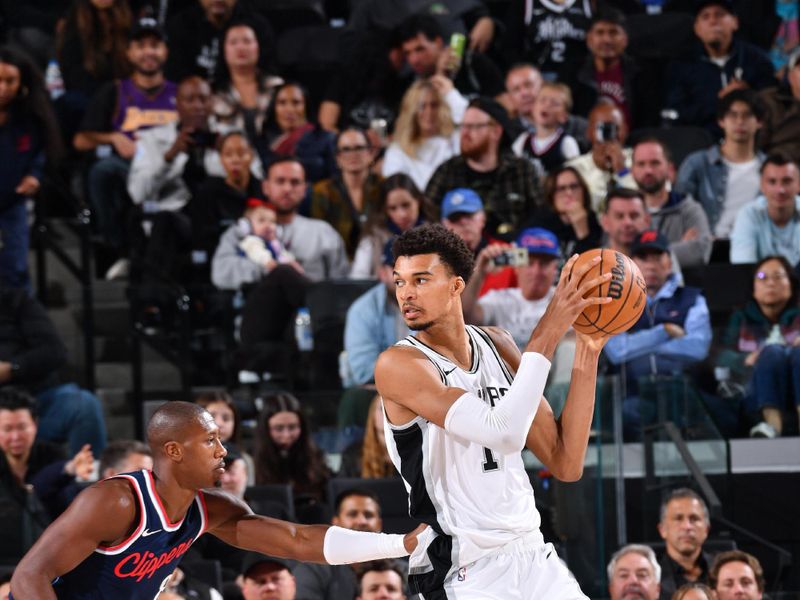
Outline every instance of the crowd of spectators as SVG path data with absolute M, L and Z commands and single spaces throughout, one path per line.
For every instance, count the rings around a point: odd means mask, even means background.
M 665 419 L 687 426 L 692 417 L 676 403 L 665 408 L 655 398 L 691 394 L 730 435 L 774 437 L 798 432 L 800 414 L 800 56 L 797 13 L 778 4 L 719 0 L 481 0 L 316 2 L 318 21 L 287 23 L 269 3 L 246 0 L 74 0 L 31 3 L 3 14 L 0 75 L 0 482 L 20 504 L 33 502 L 40 525 L 56 517 L 89 479 L 148 466 L 149 452 L 140 442 L 107 442 L 102 406 L 96 395 L 65 378 L 66 349 L 44 308 L 33 298 L 28 266 L 31 207 L 49 201 L 48 189 L 67 187 L 90 209 L 94 248 L 105 279 L 127 279 L 152 315 L 168 308 L 159 285 L 200 283 L 208 293 L 237 294 L 239 315 L 228 331 L 237 344 L 235 366 L 259 373 L 281 373 L 304 349 L 294 337 L 295 317 L 309 305 L 310 291 L 327 280 L 374 283 L 346 309 L 338 370 L 345 393 L 354 391 L 360 435 L 343 449 L 340 468 L 333 468 L 315 439 L 303 404 L 288 391 L 266 395 L 247 441 L 237 405 L 225 391 L 198 397 L 216 421 L 229 454 L 223 488 L 264 512 L 285 518 L 286 510 L 252 494 L 253 485 L 288 484 L 294 496 L 290 516 L 379 532 L 381 506 L 368 489 L 329 499 L 328 484 L 337 475 L 377 479 L 397 477 L 388 457 L 373 373 L 378 354 L 408 334 L 394 298 L 392 241 L 421 223 L 438 222 L 458 235 L 475 255 L 477 267 L 462 296 L 467 323 L 507 328 L 521 348 L 544 312 L 563 262 L 573 254 L 601 246 L 630 256 L 644 275 L 648 302 L 640 320 L 604 348 L 604 377 L 619 377 L 625 441 L 640 440 L 643 427 Z M 752 588 L 752 599 L 764 591 L 763 571 L 755 558 L 737 551 L 713 558 L 700 550 L 710 526 L 707 508 L 694 492 L 678 489 L 663 504 L 658 531 L 667 544 L 660 563 L 648 546 L 625 546 L 607 565 L 611 599 L 637 592 L 643 598 L 733 598 L 735 588 Z M 403 598 L 402 570 L 390 562 L 365 569 L 311 567 L 230 552 L 221 544 L 202 541 L 195 553 L 222 563 L 226 581 L 247 600 L 269 587 L 282 599 Z M 711 265 L 745 269 L 752 277 L 750 300 L 744 306 L 710 307 L 705 290 L 685 282 Z M 555 356 L 550 391 L 568 382 L 575 336 L 568 333 Z M 168 591 L 178 597 L 222 597 L 193 580 L 191 567 Z M 322 75 L 301 59 L 318 42 L 333 64 Z M 641 42 L 647 19 L 666 28 L 667 36 Z M 719 386 L 710 392 L 693 375 L 703 368 Z M 678 520 L 690 522 L 692 535 L 677 535 Z

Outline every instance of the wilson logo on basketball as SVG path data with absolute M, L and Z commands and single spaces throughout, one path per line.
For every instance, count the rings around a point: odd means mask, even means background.
M 625 275 L 625 257 L 620 253 L 616 251 L 615 256 L 616 265 L 611 268 L 612 279 L 609 283 L 607 295 L 614 299 L 619 299 L 622 294 Z
M 136 582 L 141 582 L 145 578 L 149 579 L 162 567 L 170 563 L 180 557 L 187 552 L 192 542 L 189 540 L 158 556 L 146 550 L 144 553 L 135 552 L 122 559 L 116 566 L 114 570 L 115 575 L 120 578 L 136 578 Z

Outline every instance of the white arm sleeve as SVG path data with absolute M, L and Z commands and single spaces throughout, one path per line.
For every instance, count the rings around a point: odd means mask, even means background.
M 335 526 L 331 526 L 327 531 L 324 539 L 323 552 L 326 561 L 332 565 L 348 564 L 381 559 L 397 558 L 406 556 L 410 553 L 404 548 L 404 535 L 365 532 L 355 531 Z
M 527 352 L 522 355 L 518 371 L 510 388 L 497 405 L 492 407 L 472 393 L 465 393 L 451 406 L 445 418 L 444 428 L 448 432 L 470 441 L 505 454 L 520 452 L 524 447 L 528 432 L 539 406 L 551 364 L 544 356 L 538 353 Z

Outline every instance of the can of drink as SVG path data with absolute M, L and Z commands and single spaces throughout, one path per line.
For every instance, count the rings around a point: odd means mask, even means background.
M 461 33 L 453 33 L 450 38 L 450 47 L 455 55 L 460 59 L 464 58 L 463 57 L 466 44 L 466 36 Z

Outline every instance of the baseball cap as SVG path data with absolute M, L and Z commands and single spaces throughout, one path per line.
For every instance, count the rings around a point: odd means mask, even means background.
M 129 40 L 139 40 L 148 36 L 154 36 L 162 41 L 166 41 L 166 35 L 163 29 L 159 24 L 157 20 L 151 17 L 144 17 L 134 22 L 130 31 Z
M 484 209 L 480 196 L 473 190 L 468 188 L 457 188 L 447 192 L 443 199 L 441 210 L 441 217 L 447 219 L 452 215 L 456 213 L 466 213 L 471 214 Z
M 556 257 L 560 257 L 560 249 L 558 239 L 554 233 L 544 228 L 533 227 L 522 230 L 518 236 L 516 242 L 518 247 L 526 248 L 529 254 L 539 254 L 550 255 Z
M 695 0 L 694 5 L 694 13 L 696 17 L 705 8 L 713 5 L 721 7 L 729 13 L 735 15 L 734 5 L 732 0 Z
M 634 256 L 651 252 L 668 252 L 670 241 L 662 234 L 656 230 L 646 230 L 637 236 L 631 246 L 631 256 Z
M 274 564 L 286 569 L 291 572 L 293 568 L 293 562 L 282 558 L 265 555 L 253 552 L 249 552 L 245 557 L 242 564 L 241 574 L 246 577 L 247 577 L 254 568 L 261 564 Z

